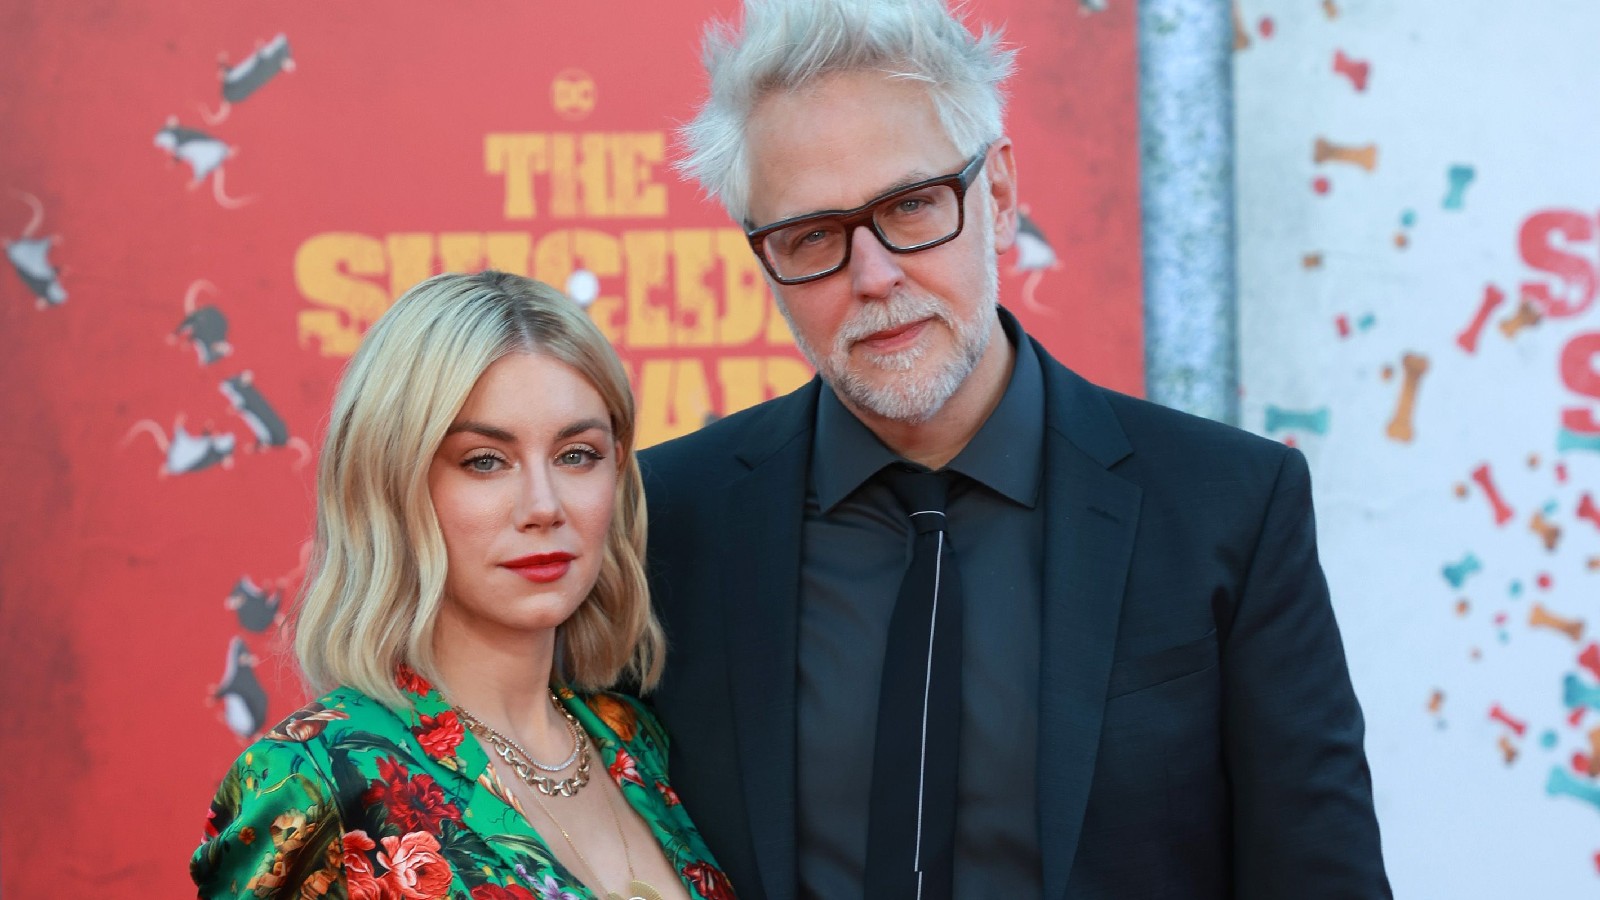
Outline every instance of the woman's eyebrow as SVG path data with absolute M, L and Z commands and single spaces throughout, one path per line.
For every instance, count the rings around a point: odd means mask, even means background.
M 598 429 L 610 434 L 610 424 L 607 420 L 596 418 L 589 418 L 572 423 L 561 430 L 556 436 L 559 441 L 587 431 Z
M 448 428 L 446 436 L 464 432 L 472 432 L 496 440 L 509 443 L 515 441 L 515 434 L 505 429 L 472 420 L 465 420 L 453 424 Z

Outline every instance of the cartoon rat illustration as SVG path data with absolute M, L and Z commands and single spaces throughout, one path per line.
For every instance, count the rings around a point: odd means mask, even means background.
M 226 53 L 219 55 L 219 74 L 223 103 L 216 113 L 209 112 L 202 106 L 201 113 L 208 125 L 215 126 L 227 120 L 233 104 L 241 102 L 263 87 L 281 72 L 294 72 L 295 65 L 286 35 L 280 33 L 268 42 L 258 42 L 254 51 L 241 63 L 230 67 Z
M 198 188 L 209 177 L 212 183 L 214 197 L 219 206 L 233 210 L 252 202 L 253 198 L 232 198 L 227 195 L 224 185 L 223 162 L 237 154 L 237 149 L 202 131 L 181 126 L 175 116 L 167 118 L 166 125 L 155 134 L 154 145 L 168 152 L 173 160 L 183 162 L 191 167 L 193 177 L 189 185 L 191 190 Z
M 216 293 L 216 287 L 208 281 L 200 279 L 191 283 L 186 292 L 184 301 L 185 317 L 173 332 L 167 336 L 167 342 L 172 345 L 181 337 L 187 337 L 193 346 L 203 367 L 231 354 L 233 348 L 227 340 L 228 322 L 223 313 L 214 306 L 195 306 L 200 291 L 204 288 Z
M 28 224 L 17 239 L 3 242 L 6 256 L 28 290 L 35 296 L 37 309 L 64 304 L 67 294 L 60 280 L 60 272 L 48 261 L 52 244 L 60 241 L 59 236 L 41 237 L 35 236 L 44 219 L 43 205 L 36 196 L 18 191 L 12 191 L 32 208 L 33 214 Z
M 256 444 L 253 449 L 258 451 L 270 447 L 290 446 L 297 450 L 301 457 L 295 468 L 302 468 L 311 455 L 309 445 L 302 439 L 291 436 L 285 423 L 253 385 L 253 372 L 247 371 L 223 381 L 220 386 L 221 392 L 227 397 L 237 413 L 249 426 L 256 438 Z
M 253 633 L 261 633 L 281 623 L 283 619 L 281 608 L 283 597 L 283 588 L 280 583 L 269 587 L 257 586 L 249 576 L 242 576 L 234 586 L 224 602 L 225 608 L 235 612 L 241 627 Z
M 268 702 L 267 696 L 253 668 L 259 661 L 248 649 L 241 637 L 235 636 L 230 640 L 224 672 L 220 684 L 211 691 L 211 701 L 221 700 L 223 704 L 223 722 L 242 741 L 250 740 L 264 728 Z
M 1028 215 L 1028 209 L 1024 206 L 1019 210 L 1016 242 L 1018 253 L 1012 268 L 1013 273 L 1028 272 L 1023 288 L 1024 304 L 1036 312 L 1055 314 L 1036 300 L 1035 291 L 1045 271 L 1058 269 L 1062 267 L 1054 250 L 1037 225 Z
M 125 447 L 137 435 L 143 433 L 150 435 L 164 456 L 164 461 L 158 469 L 158 477 L 186 474 L 200 471 L 220 464 L 225 469 L 232 469 L 237 436 L 229 432 L 213 435 L 209 428 L 197 434 L 188 433 L 184 427 L 184 416 L 180 414 L 176 417 L 170 441 L 155 420 L 146 419 L 135 422 L 121 443 Z
M 281 624 L 284 618 L 283 600 L 292 584 L 303 575 L 310 559 L 312 544 L 308 541 L 301 545 L 298 566 L 281 577 L 269 580 L 259 587 L 248 575 L 241 576 L 225 599 L 224 607 L 236 613 L 240 626 L 256 634 Z

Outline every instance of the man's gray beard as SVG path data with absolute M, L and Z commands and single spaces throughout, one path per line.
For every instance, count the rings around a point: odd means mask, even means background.
M 984 286 L 988 302 L 976 306 L 972 321 L 957 321 L 947 305 L 935 297 L 899 292 L 886 301 L 863 304 L 859 314 L 841 327 L 829 356 L 823 359 L 804 339 L 783 304 L 778 304 L 801 351 L 835 392 L 851 404 L 888 420 L 914 425 L 922 424 L 937 414 L 975 369 L 986 350 L 992 333 L 992 313 L 998 297 L 998 267 L 989 265 Z M 875 382 L 850 368 L 852 344 L 872 334 L 932 317 L 950 328 L 956 351 L 938 370 L 921 377 L 910 376 Z M 909 373 L 927 352 L 920 344 L 895 353 L 879 355 L 862 352 L 860 362 L 883 373 Z

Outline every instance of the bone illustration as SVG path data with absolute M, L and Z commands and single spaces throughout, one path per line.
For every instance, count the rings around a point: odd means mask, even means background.
M 1482 570 L 1481 562 L 1474 554 L 1469 552 L 1458 562 L 1445 565 L 1442 570 L 1443 576 L 1454 590 L 1460 590 L 1469 576 Z
M 1345 339 L 1349 337 L 1351 333 L 1351 329 L 1348 317 L 1344 314 L 1339 314 L 1336 318 L 1335 323 L 1338 334 L 1341 339 Z
M 1582 450 L 1596 453 L 1600 453 L 1600 434 L 1582 433 L 1563 427 L 1558 430 L 1557 445 L 1558 451 L 1563 453 L 1576 450 Z
M 1444 703 L 1445 697 L 1444 693 L 1438 689 L 1434 689 L 1431 693 L 1427 705 L 1427 709 L 1430 714 L 1437 715 L 1441 712 Z
M 1578 642 L 1583 638 L 1584 620 L 1559 616 L 1549 611 L 1541 604 L 1535 603 L 1530 611 L 1529 626 L 1553 630 L 1564 634 L 1573 641 Z
M 1590 744 L 1590 752 L 1585 760 L 1584 773 L 1592 778 L 1600 776 L 1600 728 L 1594 728 L 1587 733 L 1587 737 Z
M 1234 0 L 1232 7 L 1233 51 L 1241 51 L 1247 49 L 1252 43 L 1247 29 L 1244 24 L 1238 1 Z
M 263 87 L 281 73 L 294 72 L 295 65 L 286 35 L 280 33 L 269 42 L 258 42 L 254 51 L 243 61 L 236 65 L 230 65 L 226 53 L 218 55 L 219 77 L 223 102 L 218 111 L 214 113 L 201 108 L 201 112 L 208 125 L 215 126 L 228 119 L 233 104 L 241 102 Z
M 225 209 L 236 209 L 250 203 L 254 198 L 233 198 L 227 194 L 224 183 L 223 163 L 237 154 L 237 149 L 202 131 L 181 126 L 176 117 L 169 117 L 164 126 L 155 134 L 154 145 L 168 152 L 174 162 L 182 162 L 190 167 L 192 174 L 189 189 L 196 189 L 209 178 L 212 184 L 214 200 Z
M 183 337 L 190 341 L 203 367 L 231 354 L 233 348 L 227 339 L 228 331 L 228 319 L 216 306 L 197 306 L 196 300 L 202 290 L 216 291 L 216 287 L 208 281 L 199 279 L 191 283 L 185 294 L 184 303 L 185 317 L 167 338 L 168 344 L 174 344 Z
M 1586 490 L 1581 496 L 1576 512 L 1578 517 L 1593 524 L 1596 528 L 1600 528 L 1600 507 L 1595 502 L 1591 493 Z
M 1316 270 L 1322 268 L 1324 261 L 1324 254 L 1317 252 L 1303 254 L 1301 261 L 1302 267 L 1307 270 Z
M 1575 674 L 1568 672 L 1563 679 L 1563 705 L 1569 709 L 1582 707 L 1600 709 L 1600 687 L 1586 684 Z
M 1477 311 L 1469 325 L 1457 336 L 1456 342 L 1467 354 L 1475 354 L 1480 337 L 1493 311 L 1505 301 L 1506 295 L 1495 284 L 1486 285 L 1484 294 Z
M 1447 193 L 1442 202 L 1443 208 L 1447 210 L 1459 210 L 1463 208 L 1466 190 L 1475 178 L 1475 169 L 1469 165 L 1457 164 L 1451 166 L 1447 171 Z
M 1504 762 L 1508 766 L 1515 762 L 1518 755 L 1518 751 L 1516 746 L 1507 735 L 1501 735 L 1498 740 L 1497 744 L 1502 754 Z
M 1386 434 L 1392 440 L 1409 443 L 1414 439 L 1414 420 L 1416 401 L 1422 379 L 1429 367 L 1429 362 L 1426 356 L 1408 352 L 1402 359 L 1402 366 L 1404 373 L 1404 379 L 1396 410 L 1387 427 Z
M 1492 472 L 1488 464 L 1484 462 L 1472 471 L 1471 478 L 1480 488 L 1491 505 L 1496 525 L 1501 527 L 1514 517 L 1514 511 L 1501 496 L 1493 479 Z
M 1357 92 L 1365 92 L 1371 68 L 1368 61 L 1355 59 L 1348 56 L 1341 50 L 1336 50 L 1333 65 L 1334 72 L 1348 79 Z
M 1561 533 L 1561 527 L 1548 519 L 1543 510 L 1535 511 L 1535 513 L 1530 522 L 1530 530 L 1538 534 L 1547 551 L 1554 551 L 1559 544 Z
M 1600 645 L 1592 641 L 1580 654 L 1578 658 L 1578 664 L 1592 675 L 1600 682 Z
M 1325 17 L 1330 20 L 1334 20 L 1339 17 L 1340 11 L 1338 6 L 1335 0 L 1323 0 L 1322 7 Z
M 1507 339 L 1514 339 L 1518 333 L 1524 329 L 1537 325 L 1542 319 L 1542 315 L 1536 306 L 1524 298 L 1519 303 L 1514 314 L 1500 322 L 1497 327 Z
M 1321 407 L 1314 410 L 1288 410 L 1269 404 L 1266 410 L 1265 430 L 1270 434 L 1285 430 L 1307 431 L 1322 435 L 1327 433 L 1329 426 L 1330 412 L 1327 407 Z
M 1357 166 L 1369 172 L 1376 171 L 1378 148 L 1376 144 L 1356 145 L 1345 145 L 1332 142 L 1322 137 L 1316 137 L 1313 149 L 1313 162 L 1319 164 L 1330 162 L 1337 162 Z
M 170 440 L 155 421 L 147 419 L 135 422 L 120 444 L 125 447 L 139 434 L 145 434 L 152 438 L 164 458 L 158 469 L 158 478 L 193 473 L 219 465 L 226 469 L 232 469 L 236 438 L 231 432 L 212 434 L 209 429 L 192 435 L 184 428 L 184 416 L 180 414 L 175 420 Z
M 52 245 L 60 242 L 60 236 L 38 237 L 37 233 L 44 220 L 44 205 L 34 195 L 18 191 L 12 191 L 33 211 L 30 220 L 17 239 L 4 241 L 4 249 L 8 260 L 26 288 L 35 298 L 35 305 L 39 309 L 62 305 L 67 300 L 67 294 L 61 282 L 59 270 L 54 267 L 49 258 Z
M 1590 804 L 1600 811 L 1600 785 L 1587 782 L 1560 766 L 1554 766 L 1546 783 L 1546 793 L 1550 796 L 1566 796 Z
M 1517 719 L 1510 714 L 1498 703 L 1493 703 L 1489 713 L 1489 718 L 1506 726 L 1520 738 L 1524 736 L 1527 726 L 1525 721 Z

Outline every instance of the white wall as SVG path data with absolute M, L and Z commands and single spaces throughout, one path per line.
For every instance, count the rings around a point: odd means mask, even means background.
M 1591 687 L 1597 679 L 1577 661 L 1600 633 L 1600 540 L 1600 523 L 1577 515 L 1585 492 L 1600 494 L 1600 439 L 1558 453 L 1563 412 L 1600 411 L 1600 336 L 1600 305 L 1518 247 L 1526 224 L 1530 246 L 1558 249 L 1576 273 L 1600 270 L 1600 6 L 1591 0 L 1336 0 L 1337 17 L 1315 0 L 1238 0 L 1251 44 L 1235 54 L 1242 412 L 1245 427 L 1268 434 L 1268 407 L 1327 416 L 1270 433 L 1301 446 L 1312 462 L 1324 560 L 1364 710 L 1385 850 L 1397 897 L 1571 897 L 1600 895 L 1600 803 L 1548 792 L 1553 770 L 1573 771 L 1573 755 L 1591 753 L 1591 730 L 1600 740 L 1600 708 L 1571 724 L 1562 689 L 1568 675 Z M 1499 328 L 1527 289 L 1543 287 L 1569 308 L 1546 306 L 1543 321 L 1508 338 Z M 1407 442 L 1387 434 L 1403 393 L 1405 354 L 1426 357 Z M 1318 136 L 1341 145 L 1376 145 L 1375 169 L 1312 158 Z M 1458 342 L 1491 284 L 1505 295 L 1470 354 Z M 1535 604 L 1563 617 L 1586 620 L 1579 640 L 1529 622 Z M 1472 472 L 1484 463 L 1513 516 L 1500 526 Z M 1364 92 L 1332 69 L 1338 50 L 1370 65 Z M 1470 166 L 1475 174 L 1457 210 L 1445 207 L 1451 166 Z M 1589 228 L 1564 238 L 1541 228 L 1536 213 L 1562 213 Z M 1482 566 L 1456 589 L 1441 570 L 1471 553 Z M 1541 512 L 1562 531 L 1551 550 L 1529 524 Z M 1488 715 L 1496 703 L 1527 726 L 1522 737 Z M 1600 781 L 1583 777 L 1582 787 L 1600 797 Z M 1306 254 L 1321 254 L 1321 267 L 1306 268 Z M 1501 739 L 1517 754 L 1508 764 Z

